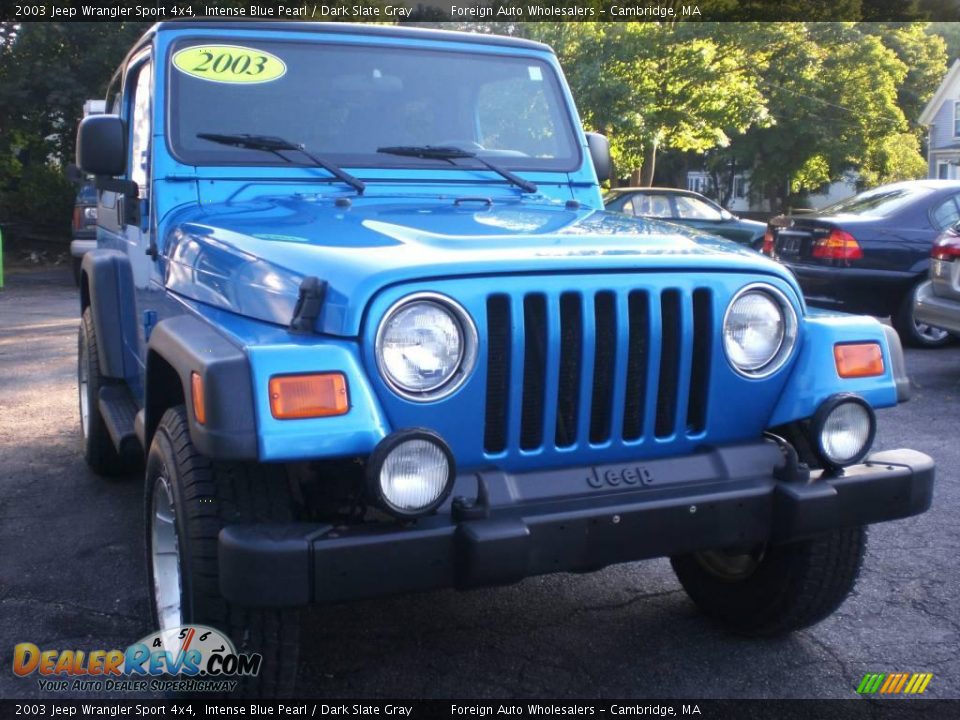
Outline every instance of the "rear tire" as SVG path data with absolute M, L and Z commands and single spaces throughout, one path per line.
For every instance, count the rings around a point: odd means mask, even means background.
M 100 388 L 112 383 L 111 379 L 104 377 L 100 371 L 97 338 L 90 307 L 83 311 L 78 336 L 78 387 L 80 419 L 84 458 L 89 467 L 98 474 L 108 476 L 115 476 L 129 473 L 136 469 L 136 462 L 129 458 L 120 457 L 110 437 L 99 409 L 99 396 Z
M 191 441 L 186 410 L 182 405 L 165 411 L 153 438 L 147 460 L 145 504 L 147 564 L 152 618 L 159 630 L 191 623 L 210 626 L 228 635 L 240 653 L 261 653 L 263 659 L 259 676 L 242 680 L 236 689 L 239 694 L 251 697 L 289 696 L 295 687 L 299 645 L 299 611 L 249 608 L 229 602 L 220 594 L 218 568 L 218 534 L 225 525 L 265 522 L 290 522 L 295 519 L 294 506 L 283 468 L 259 464 L 214 462 L 199 454 Z M 175 558 L 167 554 L 172 548 Z
M 915 299 L 920 283 L 913 286 L 904 296 L 896 312 L 892 317 L 892 324 L 897 331 L 903 343 L 912 347 L 923 348 L 937 348 L 942 347 L 952 342 L 953 338 L 948 332 L 917 320 L 915 316 Z
M 751 555 L 722 552 L 696 553 L 670 558 L 673 569 L 688 595 L 703 613 L 727 629 L 746 636 L 778 636 L 816 624 L 832 614 L 852 591 L 861 566 L 866 544 L 866 530 L 862 526 L 837 530 L 810 540 L 780 545 L 766 546 Z

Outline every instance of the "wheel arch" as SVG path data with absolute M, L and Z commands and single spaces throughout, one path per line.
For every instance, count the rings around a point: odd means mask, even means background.
M 150 335 L 146 361 L 144 412 L 144 446 L 148 450 L 161 419 L 167 409 L 182 404 L 186 407 L 192 441 L 199 451 L 209 458 L 227 460 L 256 460 L 259 454 L 253 388 L 249 363 L 245 352 L 231 342 L 208 323 L 192 315 L 182 315 L 159 322 Z M 205 418 L 203 423 L 196 416 L 192 387 L 192 374 L 199 375 Z
M 124 350 L 124 337 L 135 337 L 136 331 L 135 319 L 129 310 L 134 301 L 133 276 L 129 258 L 117 250 L 98 249 L 86 253 L 81 264 L 80 285 L 80 306 L 81 313 L 89 307 L 97 336 L 98 358 L 102 374 L 108 378 L 121 379 L 137 374 Z

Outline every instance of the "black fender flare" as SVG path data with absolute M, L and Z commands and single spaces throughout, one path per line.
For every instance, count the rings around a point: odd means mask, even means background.
M 146 363 L 144 417 L 144 445 L 148 449 L 164 411 L 178 402 L 177 396 L 181 390 L 189 421 L 191 439 L 200 453 L 213 459 L 226 460 L 256 460 L 258 456 L 258 440 L 251 368 L 246 353 L 208 323 L 196 316 L 184 314 L 158 322 L 150 335 Z M 205 421 L 202 425 L 196 417 L 192 394 L 192 373 L 197 373 L 202 381 Z M 169 386 L 178 379 L 179 388 Z
M 135 317 L 123 308 L 133 307 L 134 297 L 133 274 L 129 259 L 123 252 L 106 249 L 94 249 L 84 255 L 81 266 L 81 312 L 90 307 L 97 338 L 99 364 L 102 372 L 108 378 L 121 379 L 134 376 L 138 373 L 124 349 L 124 337 L 135 338 L 137 331 Z

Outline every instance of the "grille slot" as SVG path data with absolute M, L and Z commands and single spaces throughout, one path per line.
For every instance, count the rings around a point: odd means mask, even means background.
M 706 427 L 707 399 L 712 348 L 712 331 L 713 325 L 711 292 L 706 289 L 696 289 L 693 294 L 693 338 L 692 361 L 689 396 L 687 411 L 687 429 L 693 435 L 704 431 Z
M 507 431 L 507 415 L 510 369 L 510 344 L 511 338 L 510 315 L 510 299 L 504 295 L 494 295 L 487 299 L 487 378 L 484 447 L 488 453 L 498 453 L 506 449 Z
M 560 317 L 561 333 L 558 386 L 557 391 L 557 411 L 555 440 L 557 447 L 566 447 L 574 444 L 577 436 L 577 421 L 583 335 L 583 322 L 581 297 L 576 293 L 569 292 L 561 295 L 560 302 Z
M 669 439 L 700 434 L 706 429 L 711 367 L 716 319 L 712 291 L 706 288 L 673 288 L 658 290 L 634 288 L 552 292 L 500 292 L 487 296 L 487 376 L 483 447 L 488 454 L 593 445 Z
M 628 297 L 629 327 L 625 404 L 623 423 L 623 436 L 626 441 L 642 438 L 644 427 L 644 410 L 649 357 L 649 330 L 650 326 L 648 293 L 641 291 L 632 291 Z
M 666 290 L 661 295 L 661 356 L 656 410 L 655 433 L 657 437 L 665 437 L 671 435 L 676 424 L 677 396 L 679 377 L 681 322 L 680 293 L 676 290 Z
M 611 433 L 611 411 L 613 396 L 613 377 L 616 348 L 616 319 L 615 298 L 613 293 L 604 291 L 596 294 L 594 302 L 595 348 L 592 399 L 590 419 L 590 441 L 595 444 L 609 440 Z
M 532 450 L 541 446 L 543 439 L 543 422 L 547 331 L 546 308 L 546 300 L 542 294 L 535 294 L 524 297 L 524 332 L 525 338 L 524 349 L 520 447 L 525 450 Z

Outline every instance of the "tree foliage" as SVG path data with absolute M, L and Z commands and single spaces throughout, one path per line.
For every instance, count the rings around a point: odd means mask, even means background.
M 142 23 L 50 23 L 42 22 L 18 24 L 4 22 L 0 24 L 0 221 L 41 224 L 56 219 L 62 228 L 68 225 L 74 190 L 64 178 L 62 167 L 73 159 L 76 129 L 85 99 L 104 98 L 107 83 L 129 47 L 148 24 Z
M 552 45 L 561 59 L 587 125 L 610 135 L 617 167 L 634 173 L 636 180 L 648 185 L 653 177 L 657 152 L 662 149 L 701 152 L 730 143 L 730 136 L 767 122 L 767 108 L 756 71 L 757 56 L 732 38 L 721 23 L 639 23 L 618 23 L 536 24 L 529 34 Z

